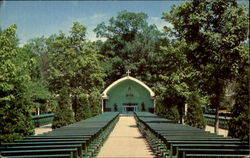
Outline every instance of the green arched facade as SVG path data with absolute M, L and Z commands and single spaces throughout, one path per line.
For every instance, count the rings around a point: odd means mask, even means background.
M 140 81 L 132 77 L 128 76 L 125 77 L 120 79 L 113 83 L 103 92 L 102 101 L 102 107 L 103 111 L 118 111 L 121 113 L 131 113 L 135 111 L 146 111 L 153 112 L 154 110 L 155 102 L 154 97 L 154 93 L 150 88 Z

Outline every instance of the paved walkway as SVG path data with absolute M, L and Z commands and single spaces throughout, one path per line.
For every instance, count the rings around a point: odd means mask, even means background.
M 37 128 L 35 128 L 35 135 L 42 134 L 46 132 L 52 131 L 52 124 L 46 124 L 48 125 L 41 126 Z
M 138 129 L 136 125 L 136 122 L 133 116 L 121 116 L 114 129 L 109 136 L 97 157 L 100 158 L 126 158 L 153 158 L 154 156 L 149 146 L 146 141 L 146 140 L 141 134 Z
M 217 134 L 222 135 L 225 137 L 227 137 L 228 133 L 228 130 L 222 129 L 219 128 L 219 133 Z M 214 127 L 210 126 L 207 125 L 205 129 L 205 131 L 210 131 L 208 132 L 214 133 Z

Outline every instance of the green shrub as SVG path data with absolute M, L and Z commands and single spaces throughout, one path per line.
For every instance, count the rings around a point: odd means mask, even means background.
M 231 109 L 232 116 L 231 120 L 229 122 L 229 133 L 228 135 L 235 138 L 239 138 L 242 140 L 250 141 L 249 140 L 249 123 L 250 119 L 249 112 L 249 94 L 248 87 L 249 89 L 248 80 L 248 75 L 246 74 L 244 75 L 242 75 L 239 85 L 236 97 L 235 104 L 232 110 Z
M 54 112 L 55 114 L 52 124 L 52 127 L 53 129 L 68 125 L 75 122 L 71 105 L 71 101 L 69 95 L 69 94 L 66 88 L 62 88 L 60 91 L 58 99 L 58 105 Z
M 190 126 L 199 128 L 204 129 L 205 127 L 205 120 L 204 118 L 202 109 L 200 99 L 199 101 L 199 96 L 195 93 L 191 93 L 193 94 L 190 94 L 187 100 L 188 107 L 187 111 L 187 115 L 185 117 L 185 123 Z

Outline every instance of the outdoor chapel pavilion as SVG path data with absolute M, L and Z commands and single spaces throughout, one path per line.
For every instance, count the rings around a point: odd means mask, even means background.
M 130 76 L 130 71 L 128 71 L 126 76 L 117 80 L 107 87 L 102 94 L 102 110 L 103 112 L 112 111 L 117 111 L 124 114 L 127 114 L 135 112 L 143 111 L 154 112 L 155 104 L 155 93 L 145 84 L 141 81 L 135 78 Z

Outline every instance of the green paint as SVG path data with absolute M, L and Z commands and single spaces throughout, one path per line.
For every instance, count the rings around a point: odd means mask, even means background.
M 143 109 L 142 103 L 143 105 L 144 103 L 145 111 L 149 111 L 149 108 L 154 108 L 154 102 L 150 95 L 149 91 L 144 87 L 138 83 L 132 80 L 130 80 L 128 79 L 118 83 L 115 85 L 107 92 L 108 100 L 106 100 L 106 108 L 108 108 L 112 110 L 110 111 L 114 111 L 115 108 L 114 107 L 115 103 L 117 106 L 117 110 L 122 113 L 124 113 L 123 105 L 124 106 L 128 106 L 130 105 L 125 105 L 128 104 L 133 104 L 129 106 L 137 106 L 137 111 L 142 111 Z

